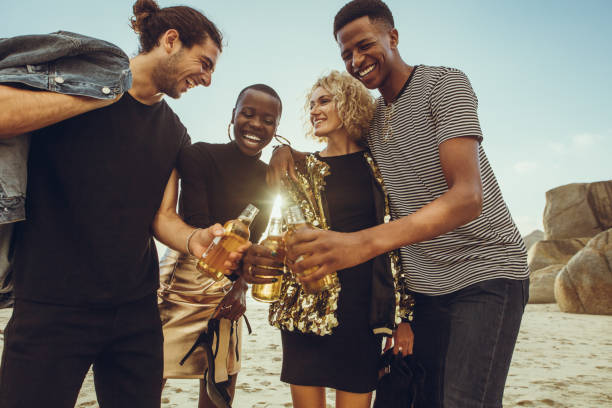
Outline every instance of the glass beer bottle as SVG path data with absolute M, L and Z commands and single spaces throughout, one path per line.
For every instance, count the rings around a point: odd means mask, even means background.
M 302 282 L 303 291 L 309 294 L 314 294 L 334 288 L 339 283 L 335 272 L 323 277 L 315 281 L 306 282 Z M 288 229 L 287 233 L 290 234 L 303 227 L 312 228 L 310 224 L 306 220 L 299 206 L 295 205 L 289 208 L 286 214 Z M 314 266 L 297 275 L 300 276 L 307 276 L 314 272 L 318 269 L 318 266 Z M 309 256 L 307 255 L 301 255 L 295 262 L 299 262 Z
M 259 272 L 254 275 L 263 278 L 273 278 L 278 280 L 276 282 L 263 284 L 253 284 L 251 290 L 252 297 L 256 300 L 263 302 L 274 302 L 280 298 L 283 275 L 285 271 L 284 265 L 285 253 L 285 246 L 283 238 L 282 221 L 281 217 L 271 217 L 267 237 L 259 244 L 269 249 L 275 253 L 275 260 L 281 266 L 272 266 L 256 265 L 259 270 L 268 270 L 272 273 Z M 281 275 L 276 274 L 272 272 L 280 272 Z
M 205 274 L 217 281 L 221 280 L 224 276 L 225 268 L 224 263 L 228 258 L 229 254 L 248 241 L 250 234 L 249 227 L 260 210 L 250 203 L 242 212 L 238 218 L 233 220 L 227 221 L 224 226 L 225 232 L 223 236 L 215 237 L 210 245 L 197 263 L 196 267 L 200 272 Z

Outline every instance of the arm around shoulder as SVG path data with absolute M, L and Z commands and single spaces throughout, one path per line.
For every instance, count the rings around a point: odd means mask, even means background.
M 304 159 L 307 153 L 296 151 L 286 144 L 275 147 L 271 159 L 270 158 L 266 179 L 269 186 L 279 186 L 282 178 L 288 175 L 294 180 L 298 180 L 295 171 L 295 162 L 297 162 Z
M 121 99 L 121 94 L 113 99 L 98 99 L 80 96 L 69 95 L 45 91 L 36 91 L 0 85 L 0 138 L 7 138 L 42 128 L 62 121 L 89 111 L 107 106 Z

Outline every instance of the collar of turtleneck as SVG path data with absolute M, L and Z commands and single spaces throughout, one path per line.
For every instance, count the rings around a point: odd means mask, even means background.
M 258 154 L 257 154 L 253 156 L 246 155 L 239 147 L 236 141 L 234 140 L 232 140 L 229 144 L 233 146 L 240 155 L 242 156 L 246 159 L 257 160 L 259 160 L 262 154 L 261 150 Z

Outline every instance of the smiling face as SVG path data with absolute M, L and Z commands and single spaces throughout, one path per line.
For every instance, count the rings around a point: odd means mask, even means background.
M 366 15 L 350 22 L 338 31 L 336 37 L 347 72 L 363 83 L 369 89 L 382 88 L 388 80 L 398 59 L 396 57 L 398 38 L 396 29 L 389 28 L 383 23 L 373 21 Z
M 318 137 L 328 137 L 344 127 L 339 115 L 337 107 L 333 99 L 333 95 L 323 87 L 319 85 L 312 93 L 310 100 L 310 121 L 314 129 L 314 135 Z
M 263 148 L 268 145 L 275 134 L 281 115 L 281 105 L 279 100 L 265 92 L 253 89 L 247 89 L 242 95 L 234 109 L 232 121 L 234 128 L 233 132 L 235 140 L 240 150 L 245 154 L 249 156 L 254 156 L 260 153 Z
M 156 66 L 153 72 L 153 81 L 159 91 L 173 98 L 179 98 L 183 93 L 192 88 L 199 85 L 208 86 L 211 84 L 212 77 L 220 51 L 216 44 L 209 37 L 201 44 L 197 44 L 190 48 L 185 48 L 179 41 L 175 46 L 176 48 L 161 62 Z

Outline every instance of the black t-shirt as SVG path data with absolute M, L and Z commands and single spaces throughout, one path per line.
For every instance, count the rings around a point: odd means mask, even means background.
M 267 165 L 256 157 L 251 157 L 242 153 L 234 142 L 225 144 L 212 144 L 200 142 L 192 145 L 182 151 L 179 160 L 178 169 L 181 175 L 180 211 L 186 223 L 199 227 L 207 227 L 215 223 L 223 224 L 228 220 L 237 218 L 249 202 L 261 210 L 250 229 L 252 242 L 257 242 L 267 225 L 274 198 L 268 190 L 265 180 Z
M 155 292 L 159 282 L 157 253 L 152 238 L 152 222 L 161 202 L 170 173 L 175 166 L 181 149 L 191 144 L 186 129 L 164 100 L 153 105 L 143 105 L 126 92 L 121 100 L 111 106 L 81 115 L 35 132 L 32 137 L 28 167 L 28 182 L 26 206 L 27 221 L 18 225 L 16 236 L 15 269 L 15 294 L 18 299 L 70 305 L 111 306 L 139 299 Z

